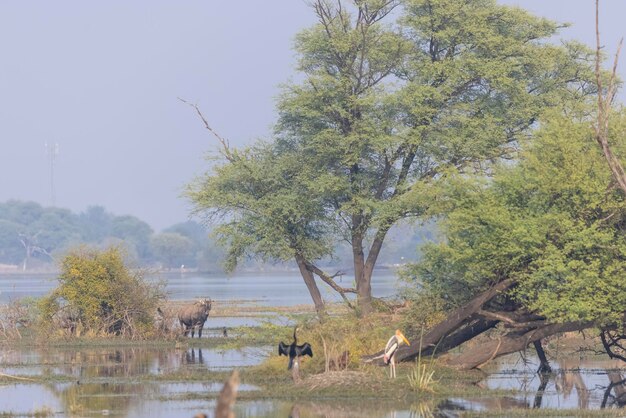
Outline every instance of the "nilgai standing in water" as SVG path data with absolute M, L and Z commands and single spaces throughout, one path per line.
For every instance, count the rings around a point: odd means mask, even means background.
M 181 325 L 184 329 L 184 335 L 187 336 L 191 330 L 191 338 L 193 338 L 197 328 L 198 332 L 198 338 L 201 338 L 203 327 L 211 309 L 212 303 L 211 299 L 203 299 L 195 302 L 194 304 L 183 307 L 178 314 L 178 318 Z

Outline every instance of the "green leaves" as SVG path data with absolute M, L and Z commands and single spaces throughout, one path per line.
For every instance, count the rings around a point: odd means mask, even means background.
M 527 144 L 518 165 L 499 167 L 492 183 L 481 188 L 472 187 L 463 198 L 457 198 L 457 205 L 442 224 L 447 234 L 447 242 L 428 246 L 423 261 L 412 269 L 434 294 L 447 296 L 450 302 L 457 304 L 495 282 L 513 277 L 518 283 L 512 295 L 515 301 L 529 311 L 545 316 L 550 322 L 591 321 L 604 325 L 616 323 L 621 320 L 626 302 L 626 238 L 623 232 L 623 220 L 626 215 L 626 207 L 623 196 L 610 186 L 611 178 L 599 151 L 593 142 L 591 127 L 586 123 L 576 123 L 562 116 L 552 116 L 535 135 L 532 142 Z M 624 115 L 614 121 L 618 126 L 624 123 Z
M 310 183 L 300 170 L 303 165 L 299 156 L 286 152 L 276 153 L 272 145 L 258 144 L 241 153 L 245 158 L 216 167 L 216 175 L 207 175 L 188 187 L 188 194 L 195 203 L 197 210 L 224 221 L 216 231 L 228 248 L 226 267 L 231 271 L 244 256 L 256 256 L 266 260 L 290 260 L 298 252 L 314 259 L 321 257 L 328 253 L 326 232 L 320 225 L 326 217 L 310 188 L 332 187 L 331 182 L 326 185 Z
M 78 317 L 73 319 L 81 323 L 83 332 L 89 332 L 93 335 L 108 334 L 126 335 L 132 337 L 146 337 L 154 332 L 154 316 L 158 303 L 164 298 L 158 285 L 146 282 L 140 272 L 133 272 L 124 264 L 123 255 L 117 248 L 110 248 L 104 251 L 82 248 L 73 251 L 63 258 L 59 278 L 59 286 L 41 301 L 42 313 L 45 321 L 51 321 L 59 309 L 67 306 L 75 312 Z
M 359 289 L 369 289 L 369 279 L 388 229 L 405 218 L 424 218 L 475 203 L 481 210 L 482 218 L 460 213 L 450 216 L 451 239 L 452 265 L 439 260 L 425 270 L 427 276 L 444 275 L 449 282 L 468 283 L 479 287 L 517 270 L 532 258 L 542 233 L 523 228 L 529 217 L 520 207 L 502 205 L 495 192 L 481 192 L 484 185 L 472 183 L 468 192 L 463 190 L 467 174 L 492 172 L 501 160 L 513 157 L 546 109 L 575 107 L 568 102 L 587 94 L 586 82 L 593 79 L 587 50 L 578 45 L 553 46 L 546 41 L 556 33 L 557 25 L 516 8 L 501 6 L 494 0 L 407 0 L 390 15 L 395 3 L 378 0 L 343 2 L 316 0 L 311 3 L 319 22 L 296 37 L 300 76 L 297 82 L 286 85 L 278 101 L 278 118 L 273 141 L 248 148 L 192 186 L 188 194 L 199 212 L 224 219 L 225 223 L 218 231 L 230 247 L 230 267 L 245 255 L 286 260 L 299 252 L 312 261 L 331 254 L 339 239 L 351 243 Z M 513 200 L 533 198 L 503 184 L 494 186 Z M 540 207 L 547 205 L 546 200 L 532 203 Z M 496 262 L 497 269 L 490 269 L 488 262 Z M 471 267 L 470 259 L 481 261 Z M 462 240 L 473 236 L 471 244 Z M 510 224 L 523 225 L 510 230 Z M 501 249 L 498 258 L 491 253 Z

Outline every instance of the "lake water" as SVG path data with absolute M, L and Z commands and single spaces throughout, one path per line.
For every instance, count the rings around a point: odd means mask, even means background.
M 22 381 L 0 385 L 0 413 L 31 416 L 42 412 L 61 417 L 84 416 L 108 416 L 171 418 L 188 418 L 200 412 L 210 415 L 215 406 L 214 396 L 221 390 L 222 382 L 198 380 L 198 371 L 225 370 L 258 364 L 273 352 L 273 347 L 220 350 L 208 348 L 159 348 L 115 347 L 97 348 L 42 347 L 9 349 L 0 353 L 0 372 L 38 380 L 41 376 L 54 377 L 46 383 Z M 518 353 L 495 361 L 487 378 L 478 384 L 483 387 L 515 391 L 509 396 L 465 399 L 455 398 L 434 402 L 420 402 L 408 399 L 388 400 L 362 399 L 321 399 L 314 402 L 281 399 L 259 400 L 240 399 L 236 405 L 236 417 L 353 417 L 410 418 L 440 416 L 457 417 L 465 411 L 501 411 L 504 417 L 507 410 L 540 408 L 579 409 L 622 408 L 626 402 L 626 369 L 624 364 L 600 358 L 566 358 L 551 363 L 557 372 L 543 378 L 535 373 L 537 360 L 531 357 L 522 359 Z M 238 390 L 245 393 L 257 390 L 255 386 L 242 384 Z M 179 380 L 186 372 L 197 377 L 187 382 Z M 169 372 L 177 375 L 177 381 L 167 381 Z
M 149 280 L 164 282 L 166 292 L 171 300 L 187 300 L 202 297 L 209 297 L 218 301 L 250 301 L 262 306 L 290 306 L 304 304 L 312 304 L 311 297 L 299 273 L 245 273 L 228 276 L 223 274 L 169 273 L 148 276 Z M 0 274 L 0 304 L 27 296 L 40 297 L 51 291 L 57 284 L 56 275 L 46 274 L 35 275 L 9 274 Z M 372 292 L 375 297 L 390 297 L 397 293 L 399 284 L 394 271 L 383 270 L 375 272 L 372 282 Z M 325 301 L 340 302 L 341 298 L 323 282 L 317 281 Z M 338 283 L 346 287 L 352 286 L 353 277 L 345 276 L 341 279 L 337 279 Z
M 42 383 L 23 381 L 0 385 L 0 414 L 72 416 L 191 417 L 200 411 L 210 415 L 215 405 L 207 394 L 217 394 L 223 382 L 207 381 L 167 381 L 166 374 L 231 369 L 259 364 L 274 351 L 274 347 L 247 348 L 242 350 L 221 350 L 206 348 L 183 349 L 169 348 L 101 348 L 95 349 L 49 347 L 9 349 L 0 350 L 0 372 L 35 379 L 42 376 L 59 376 L 58 383 Z M 236 405 L 237 417 L 359 417 L 410 418 L 436 416 L 456 417 L 467 411 L 501 411 L 504 417 L 507 410 L 536 408 L 579 409 L 621 408 L 626 406 L 626 365 L 606 358 L 564 358 L 551 362 L 556 373 L 542 377 L 536 374 L 537 361 L 533 356 L 525 357 L 515 354 L 494 361 L 488 370 L 489 374 L 479 385 L 491 389 L 511 390 L 511 395 L 488 398 L 452 398 L 434 403 L 405 400 L 394 401 L 330 399 L 311 402 L 280 400 L 239 400 Z M 235 301 L 263 306 L 289 306 L 312 303 L 306 288 L 298 274 L 275 273 L 261 274 L 234 275 L 168 274 L 153 276 L 149 280 L 163 280 L 171 300 L 183 300 L 207 296 L 219 301 Z M 0 304 L 26 296 L 43 296 L 57 285 L 54 275 L 0 275 Z M 260 317 L 208 317 L 206 337 L 218 336 L 222 326 L 259 325 Z M 373 290 L 376 297 L 392 297 L 398 291 L 398 283 L 392 272 L 385 271 L 374 277 Z M 325 299 L 332 301 L 339 299 L 321 283 Z M 240 391 L 253 391 L 258 388 L 243 384 Z M 342 283 L 346 286 L 351 284 L 352 278 L 344 277 Z

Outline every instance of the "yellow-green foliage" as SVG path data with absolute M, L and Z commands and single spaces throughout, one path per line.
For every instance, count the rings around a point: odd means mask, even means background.
M 115 334 L 133 337 L 145 337 L 154 331 L 154 315 L 158 303 L 163 297 L 160 287 L 145 281 L 141 272 L 132 271 L 124 264 L 123 257 L 119 249 L 114 247 L 103 251 L 85 248 L 81 248 L 72 252 L 62 260 L 58 287 L 48 296 L 42 299 L 40 307 L 44 321 L 50 324 L 60 307 L 70 308 L 84 332 L 90 335 Z
M 336 363 L 344 351 L 349 351 L 349 361 L 348 368 L 353 369 L 361 366 L 360 356 L 373 353 L 383 349 L 387 341 L 398 325 L 389 322 L 389 315 L 374 314 L 364 318 L 357 318 L 353 313 L 340 316 L 327 318 L 322 322 L 313 322 L 298 326 L 298 345 L 307 342 L 311 344 L 314 355 L 312 359 L 305 357 L 300 367 L 303 371 L 311 373 L 320 373 L 325 371 L 331 360 Z M 288 360 L 284 357 L 279 358 L 276 350 L 276 355 L 271 357 L 260 367 L 267 373 L 284 373 Z M 293 340 L 293 328 L 285 327 L 276 337 L 276 346 L 280 340 L 289 345 Z

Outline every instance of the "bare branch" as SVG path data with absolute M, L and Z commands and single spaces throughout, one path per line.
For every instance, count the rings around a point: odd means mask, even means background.
M 602 344 L 606 352 L 610 358 L 615 358 L 626 362 L 626 357 L 619 353 L 624 353 L 624 348 L 621 342 L 625 339 L 626 335 L 621 335 L 610 330 L 602 330 L 600 334 Z M 618 353 L 615 349 L 616 346 L 619 351 Z
M 598 113 L 595 127 L 596 139 L 601 148 L 613 176 L 623 193 L 626 194 L 626 173 L 620 161 L 613 153 L 608 142 L 609 136 L 609 119 L 611 108 L 616 92 L 616 74 L 619 55 L 622 45 L 621 39 L 615 56 L 611 75 L 610 76 L 607 89 L 605 94 L 603 88 L 602 77 L 600 65 L 601 55 L 601 49 L 599 25 L 599 0 L 596 0 L 596 53 L 595 72 L 597 87 L 597 99 Z
M 202 113 L 197 104 L 191 103 L 179 97 L 178 99 L 182 102 L 194 108 L 198 116 L 199 116 L 207 130 L 218 139 L 222 147 L 221 152 L 230 162 L 234 161 L 237 159 L 235 154 L 231 151 L 229 143 L 226 139 L 221 136 L 213 129 L 212 129 L 207 120 Z
M 509 328 L 537 328 L 546 325 L 545 320 L 541 319 L 520 322 L 519 319 L 504 312 L 494 312 L 481 309 L 477 312 L 477 314 L 487 319 L 497 320 L 505 323 L 505 326 Z
M 346 296 L 346 293 L 357 293 L 356 289 L 352 288 L 344 288 L 338 285 L 333 279 L 335 276 L 339 275 L 339 272 L 333 276 L 330 276 L 322 270 L 310 262 L 309 261 L 305 261 L 307 269 L 315 274 L 332 288 L 340 294 L 344 301 L 350 308 L 354 309 L 354 307 Z

